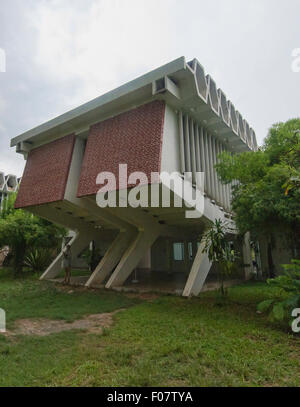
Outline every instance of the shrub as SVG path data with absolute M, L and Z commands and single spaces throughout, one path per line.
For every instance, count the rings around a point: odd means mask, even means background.
M 32 251 L 25 257 L 24 264 L 24 266 L 29 268 L 32 272 L 38 273 L 46 270 L 46 269 L 50 264 L 52 260 L 52 252 L 46 249 L 36 249 Z
M 25 261 L 25 257 L 32 264 L 33 258 L 42 257 L 48 257 L 44 254 L 42 254 L 42 250 L 56 250 L 60 248 L 62 240 L 66 234 L 66 230 L 64 228 L 57 226 L 46 220 L 20 209 L 14 209 L 14 204 L 15 196 L 12 196 L 6 203 L 5 210 L 1 211 L 0 222 L 0 247 L 8 246 L 10 249 L 11 264 L 16 275 L 21 274 Z M 40 255 L 32 254 L 35 250 L 41 251 Z
M 263 312 L 270 311 L 270 319 L 274 321 L 283 321 L 291 325 L 292 321 L 291 316 L 292 310 L 300 307 L 300 260 L 293 259 L 290 264 L 283 265 L 284 270 L 283 274 L 273 279 L 268 279 L 267 283 L 272 286 L 279 288 L 284 295 L 284 300 L 278 298 L 268 299 L 262 302 L 258 306 L 258 311 Z

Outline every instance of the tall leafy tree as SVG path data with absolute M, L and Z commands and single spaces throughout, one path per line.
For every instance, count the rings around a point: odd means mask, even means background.
M 224 153 L 219 156 L 220 162 L 216 167 L 220 179 L 225 183 L 232 183 L 233 196 L 232 205 L 237 225 L 241 233 L 249 231 L 255 236 L 265 235 L 268 241 L 268 249 L 269 276 L 274 277 L 275 272 L 272 254 L 274 238 L 274 234 L 279 231 L 285 234 L 289 243 L 292 257 L 299 258 L 300 251 L 300 119 L 293 119 L 283 123 L 277 123 L 271 127 L 262 147 L 256 152 L 245 152 L 234 155 Z

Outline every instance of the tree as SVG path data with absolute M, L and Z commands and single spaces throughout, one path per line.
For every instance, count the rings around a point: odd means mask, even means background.
M 220 219 L 216 219 L 214 224 L 204 233 L 204 241 L 205 243 L 203 251 L 207 253 L 210 261 L 216 263 L 218 270 L 219 279 L 221 284 L 220 291 L 221 295 L 223 298 L 227 295 L 227 291 L 224 286 L 224 282 L 227 277 L 232 273 L 233 266 L 235 261 L 237 257 L 237 254 L 232 247 L 226 236 L 230 231 L 227 224 Z
M 216 168 L 221 181 L 225 183 L 233 183 L 233 192 L 232 207 L 237 225 L 241 233 L 249 231 L 254 237 L 266 236 L 268 242 L 267 249 L 267 254 L 269 266 L 269 277 L 275 277 L 275 272 L 272 254 L 274 238 L 274 233 L 279 230 L 286 235 L 293 257 L 297 258 L 300 246 L 300 132 L 300 119 L 293 119 L 283 123 L 278 123 L 272 126 L 261 149 L 256 152 L 248 152 L 232 155 L 224 153 L 219 156 L 220 161 Z
M 65 234 L 65 229 L 57 226 L 24 210 L 13 208 L 15 197 L 9 199 L 0 219 L 0 247 L 7 245 L 9 246 L 12 256 L 14 269 L 16 274 L 22 273 L 25 256 L 35 249 L 48 249 L 50 250 L 59 247 Z

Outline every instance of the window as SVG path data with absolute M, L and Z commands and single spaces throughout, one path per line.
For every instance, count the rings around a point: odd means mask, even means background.
M 192 260 L 193 260 L 193 246 L 192 242 L 188 242 L 188 249 L 189 259 Z
M 184 259 L 184 243 L 180 242 L 178 243 L 174 243 L 173 246 L 173 252 L 174 260 L 177 261 L 183 261 Z

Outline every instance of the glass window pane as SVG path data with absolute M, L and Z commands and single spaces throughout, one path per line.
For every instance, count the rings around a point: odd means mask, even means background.
M 174 243 L 173 246 L 173 250 L 174 260 L 177 261 L 183 261 L 184 259 L 184 243 L 180 242 L 178 243 Z
M 192 260 L 193 258 L 193 247 L 192 242 L 190 242 L 188 243 L 188 247 L 189 259 Z

